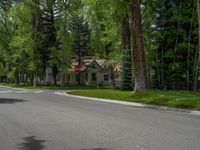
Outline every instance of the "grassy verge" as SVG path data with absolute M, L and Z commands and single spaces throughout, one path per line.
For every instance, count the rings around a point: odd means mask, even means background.
M 50 86 L 52 85 L 46 86 L 40 85 L 36 87 L 34 87 L 31 85 L 18 85 L 14 84 L 0 83 L 0 85 L 15 87 L 29 89 L 33 89 L 48 90 L 86 90 L 101 89 L 109 89 L 109 87 L 103 86 L 98 86 L 100 87 L 94 86 L 62 86 L 64 87 L 58 86 Z
M 182 91 L 184 92 L 168 91 L 149 91 L 145 93 L 134 93 L 126 91 L 122 91 L 107 89 L 104 89 L 100 90 L 80 91 L 75 91 L 67 93 L 69 94 L 83 96 L 99 98 L 102 98 L 116 100 L 142 103 L 155 105 L 164 106 L 170 107 L 177 108 L 189 109 L 200 110 L 200 93 L 196 92 L 188 92 Z

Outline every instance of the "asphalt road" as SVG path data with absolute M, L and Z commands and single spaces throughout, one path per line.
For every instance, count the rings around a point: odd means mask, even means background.
M 140 108 L 109 103 L 85 100 L 55 94 L 54 91 L 26 90 L 0 87 L 0 150 L 200 150 L 200 116 L 191 115 L 187 113 L 168 110 L 161 110 L 146 108 Z

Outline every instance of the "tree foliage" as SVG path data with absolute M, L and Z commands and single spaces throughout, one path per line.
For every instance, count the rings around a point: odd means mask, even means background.
M 109 62 L 112 80 L 112 84 L 115 85 L 114 70 L 115 66 L 121 66 L 120 75 L 122 89 L 132 89 L 132 85 L 135 85 L 135 91 L 145 91 L 147 86 L 153 89 L 180 89 L 189 90 L 198 89 L 199 83 L 199 56 L 198 9 L 199 0 L 192 0 L 190 1 L 180 0 L 85 0 L 0 0 L 0 71 L 1 81 L 21 83 L 44 84 L 46 76 L 47 69 L 52 70 L 55 85 L 59 79 L 61 85 L 65 85 L 65 81 L 73 57 L 77 56 L 81 57 L 89 55 L 105 59 Z

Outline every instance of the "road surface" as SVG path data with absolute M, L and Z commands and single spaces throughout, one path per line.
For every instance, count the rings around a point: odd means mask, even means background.
M 200 150 L 200 116 L 191 115 L 187 113 L 168 110 L 160 110 L 148 108 L 140 108 L 109 103 L 85 100 L 55 94 L 55 91 L 29 90 L 17 89 L 6 87 L 0 87 L 0 150 Z

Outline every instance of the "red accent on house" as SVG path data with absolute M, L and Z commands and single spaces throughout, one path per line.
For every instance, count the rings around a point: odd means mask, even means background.
M 81 72 L 81 66 L 80 65 L 76 65 L 74 68 L 74 72 Z

